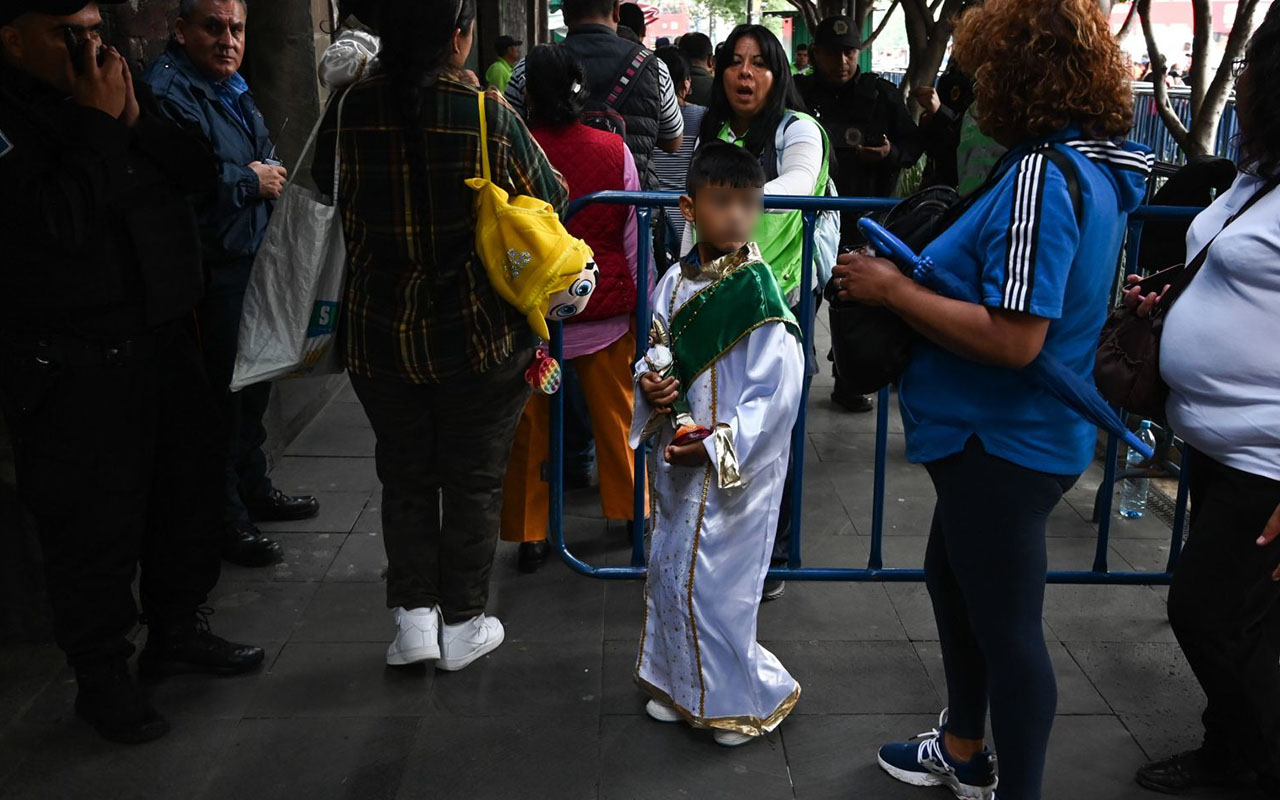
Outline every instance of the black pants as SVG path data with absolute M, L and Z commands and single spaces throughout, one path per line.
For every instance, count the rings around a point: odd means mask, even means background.
M 376 434 L 376 469 L 383 485 L 382 522 L 388 561 L 387 606 L 413 608 L 439 606 L 446 624 L 457 624 L 484 612 L 488 598 L 490 573 L 499 530 L 503 483 L 517 425 L 530 393 L 523 375 L 534 353 L 525 349 L 491 372 L 435 384 L 411 384 L 399 381 L 352 376 L 352 383 Z
M 988 454 L 975 436 L 962 452 L 926 465 L 938 495 L 925 561 L 926 579 L 935 614 L 947 680 L 949 715 L 946 730 L 960 738 L 983 739 L 988 705 L 1000 767 L 1000 800 L 1033 800 L 1040 797 L 1046 753 L 1057 701 L 1056 680 L 1043 634 L 1042 613 L 1047 572 L 1046 527 L 1049 514 L 1076 479 L 1033 471 Z
M 228 389 L 234 370 L 243 304 L 253 259 L 210 266 L 205 296 L 198 313 L 200 341 L 215 401 L 227 426 L 225 430 L 227 458 L 220 484 L 224 491 L 223 522 L 249 522 L 249 515 L 242 498 L 263 496 L 271 490 L 267 460 L 262 447 L 268 437 L 263 421 L 268 407 L 271 387 L 269 383 L 256 384 L 234 393 Z
M 73 666 L 128 656 L 133 651 L 125 637 L 139 618 L 131 586 L 140 562 L 142 611 L 151 618 L 188 615 L 203 603 L 219 577 L 219 482 L 224 455 L 217 413 L 191 331 L 176 324 L 134 341 L 145 355 L 123 358 L 119 363 L 79 366 L 85 359 L 66 356 L 77 347 L 54 344 L 41 348 L 35 340 L 16 336 L 0 352 L 0 399 L 14 442 L 19 493 L 35 518 L 41 541 L 57 641 Z
M 1203 716 L 1206 749 L 1227 764 L 1242 755 L 1255 769 L 1280 779 L 1280 584 L 1270 579 L 1280 560 L 1280 540 L 1261 548 L 1255 542 L 1280 501 L 1280 482 L 1229 467 L 1189 448 L 1188 465 L 1192 501 L 1190 534 L 1178 565 L 1168 603 L 1169 618 L 1182 649 L 1209 701 Z

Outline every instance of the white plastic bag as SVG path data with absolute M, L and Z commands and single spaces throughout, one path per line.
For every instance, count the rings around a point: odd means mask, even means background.
M 336 202 L 340 161 L 335 137 L 333 194 L 326 198 L 317 191 L 295 183 L 297 170 L 279 199 L 254 262 L 245 297 L 238 338 L 238 351 L 230 390 L 237 391 L 257 383 L 288 377 L 303 377 L 340 373 L 344 368 L 342 356 L 336 349 L 336 331 L 344 286 L 347 258 L 342 222 Z M 322 114 L 298 161 L 300 168 L 307 163 L 326 114 Z M 338 124 L 339 133 L 345 91 L 339 101 Z

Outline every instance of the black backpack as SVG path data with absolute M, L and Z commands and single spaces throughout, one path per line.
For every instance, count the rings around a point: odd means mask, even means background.
M 652 62 L 655 54 L 652 50 L 640 47 L 614 81 L 614 85 L 604 97 L 593 96 L 587 103 L 583 116 L 582 123 L 590 127 L 615 134 L 626 140 L 627 127 L 625 119 L 618 110 L 638 83 L 646 70 Z
M 834 280 L 825 287 L 824 296 L 828 302 L 833 356 L 840 382 L 853 394 L 870 394 L 897 380 L 907 367 L 921 335 L 889 309 L 840 299 Z M 883 215 L 871 215 L 918 254 L 948 228 L 1003 177 L 1010 164 L 1001 163 L 982 186 L 963 200 L 950 186 L 930 187 L 907 198 Z M 1078 216 L 1083 212 L 1078 175 L 1069 157 L 1052 146 L 1045 151 L 1046 156 L 1057 165 L 1064 176 Z

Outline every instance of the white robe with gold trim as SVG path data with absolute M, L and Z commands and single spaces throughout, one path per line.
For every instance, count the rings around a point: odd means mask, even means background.
M 636 670 L 637 682 L 657 698 L 675 706 L 692 724 L 753 734 L 772 730 L 794 706 L 801 688 L 775 656 L 757 642 L 757 613 L 775 539 L 793 429 L 800 403 L 805 361 L 798 339 L 781 323 L 769 321 L 749 334 L 694 380 L 686 395 L 695 422 L 717 432 L 705 441 L 712 464 L 696 468 L 668 465 L 661 455 L 674 436 L 673 425 L 662 424 L 649 452 L 650 480 L 655 504 L 645 593 L 646 613 Z M 707 277 L 683 278 L 678 266 L 667 273 L 654 291 L 654 316 L 667 329 L 672 311 L 713 281 Z M 637 446 L 653 415 L 642 393 L 637 391 L 631 443 Z M 641 361 L 636 376 L 649 368 Z

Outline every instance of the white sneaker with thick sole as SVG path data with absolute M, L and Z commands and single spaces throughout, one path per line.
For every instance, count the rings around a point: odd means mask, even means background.
M 655 699 L 650 699 L 645 708 L 646 712 L 651 718 L 660 722 L 669 723 L 682 722 L 683 718 L 677 710 L 672 706 Z
M 759 737 L 732 731 L 718 729 L 714 731 L 713 738 L 718 745 L 725 747 L 738 747 L 756 741 Z
M 505 632 L 499 619 L 482 614 L 465 622 L 455 625 L 443 624 L 440 637 L 441 657 L 436 662 L 436 668 L 445 671 L 457 671 L 466 667 L 479 658 L 491 652 L 503 643 Z
M 440 631 L 440 618 L 437 608 L 425 608 L 407 609 L 400 607 L 395 610 L 394 617 L 398 628 L 397 635 L 387 650 L 386 663 L 392 666 L 401 666 L 440 658 L 441 650 L 439 641 Z

